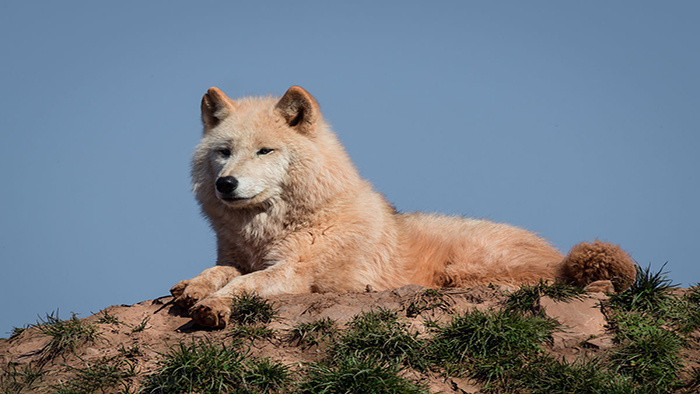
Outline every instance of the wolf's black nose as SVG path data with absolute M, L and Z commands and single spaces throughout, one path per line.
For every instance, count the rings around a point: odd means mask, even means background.
M 229 194 L 233 192 L 236 188 L 239 182 L 234 177 L 230 176 L 222 177 L 217 179 L 216 184 L 216 188 L 220 193 L 225 194 Z

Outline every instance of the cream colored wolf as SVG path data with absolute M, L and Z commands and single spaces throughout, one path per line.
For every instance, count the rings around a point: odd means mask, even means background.
M 202 100 L 203 137 L 194 154 L 192 169 L 193 186 L 197 198 L 217 237 L 218 263 L 194 278 L 180 282 L 170 290 L 178 304 L 188 308 L 195 322 L 207 326 L 224 327 L 229 317 L 231 296 L 240 292 L 256 292 L 263 296 L 285 293 L 340 291 L 363 291 L 368 285 L 377 290 L 389 289 L 411 284 L 433 287 L 450 287 L 490 284 L 517 285 L 545 280 L 587 285 L 593 282 L 622 289 L 628 287 L 635 276 L 634 263 L 628 255 L 616 246 L 600 242 L 579 244 L 565 257 L 538 236 L 525 230 L 488 221 L 413 213 L 399 213 L 359 175 L 340 143 L 323 119 L 316 100 L 302 88 L 296 86 L 289 89 L 282 98 L 247 98 L 232 100 L 217 88 L 210 88 Z

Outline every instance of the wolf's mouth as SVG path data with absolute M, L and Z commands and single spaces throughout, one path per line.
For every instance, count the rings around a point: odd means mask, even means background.
M 250 200 L 250 198 L 236 197 L 221 197 L 221 201 L 222 200 L 226 202 L 238 202 L 248 200 Z

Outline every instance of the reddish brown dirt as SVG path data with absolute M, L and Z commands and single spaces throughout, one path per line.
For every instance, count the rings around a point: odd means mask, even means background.
M 319 360 L 323 353 L 323 347 L 298 347 L 286 340 L 286 332 L 296 324 L 328 317 L 343 325 L 360 312 L 381 308 L 397 311 L 413 331 L 421 335 L 426 332 L 425 321 L 446 321 L 453 315 L 474 308 L 481 310 L 500 307 L 508 290 L 504 288 L 477 287 L 469 289 L 454 289 L 445 291 L 444 303 L 411 317 L 408 308 L 412 302 L 419 302 L 424 288 L 417 286 L 407 286 L 390 291 L 357 293 L 286 295 L 270 298 L 278 310 L 278 318 L 267 326 L 277 332 L 273 338 L 255 340 L 252 344 L 252 353 L 273 358 L 291 366 L 294 370 L 303 363 Z M 88 364 L 98 363 L 105 357 L 120 356 L 120 350 L 138 348 L 141 354 L 129 358 L 139 372 L 139 377 L 132 381 L 134 391 L 140 379 L 156 369 L 158 357 L 176 343 L 202 338 L 223 342 L 231 341 L 229 329 L 211 330 L 194 325 L 184 311 L 171 303 L 173 297 L 163 297 L 130 305 L 111 306 L 81 321 L 96 324 L 100 333 L 98 341 L 80 346 L 73 352 L 66 352 L 45 363 L 44 369 L 49 371 L 40 385 L 45 387 L 69 380 L 72 376 L 71 367 L 81 368 Z M 554 334 L 553 342 L 546 350 L 569 360 L 603 351 L 612 345 L 605 318 L 600 309 L 600 301 L 606 297 L 599 293 L 594 293 L 579 301 L 560 303 L 543 298 L 541 304 L 548 314 L 564 324 L 564 330 Z M 50 340 L 34 326 L 9 339 L 0 339 L 0 370 L 13 362 L 19 365 L 41 362 L 41 350 Z M 423 375 L 410 371 L 408 375 L 429 385 L 431 391 L 448 392 L 479 392 L 479 384 L 466 379 L 442 377 L 438 375 Z M 695 366 L 700 359 L 699 332 L 694 334 L 696 341 L 683 354 L 685 359 Z M 119 324 L 98 323 L 105 313 L 119 319 Z M 145 320 L 147 325 L 142 331 L 134 332 L 134 328 Z

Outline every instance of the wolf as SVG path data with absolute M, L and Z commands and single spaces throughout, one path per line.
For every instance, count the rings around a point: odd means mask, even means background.
M 300 86 L 293 86 L 281 97 L 251 97 L 232 100 L 216 87 L 209 88 L 201 102 L 203 136 L 193 155 L 191 177 L 196 198 L 216 235 L 218 257 L 215 265 L 194 278 L 177 283 L 171 290 L 175 303 L 188 309 L 193 320 L 202 326 L 223 327 L 228 323 L 232 296 L 244 292 L 254 292 L 264 297 L 283 293 L 346 292 L 390 289 L 410 284 L 433 288 L 460 287 L 484 284 L 515 286 L 543 281 L 568 283 L 593 289 L 622 290 L 630 286 L 635 277 L 635 264 L 629 255 L 616 245 L 598 241 L 578 244 L 565 256 L 536 234 L 510 225 L 483 220 L 418 213 L 399 213 L 358 173 L 343 147 L 324 119 L 316 99 Z

